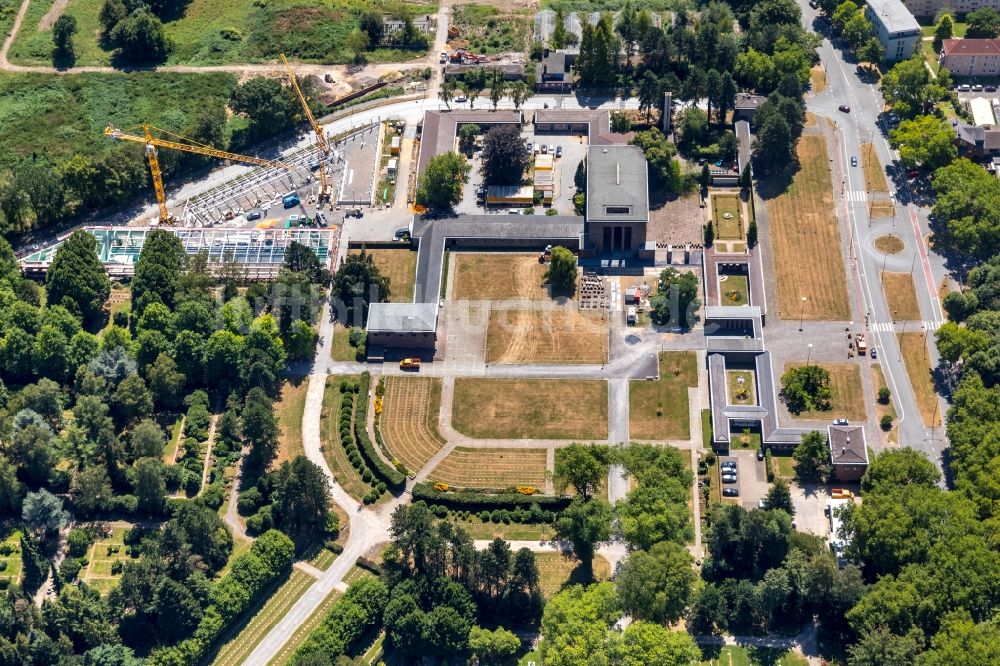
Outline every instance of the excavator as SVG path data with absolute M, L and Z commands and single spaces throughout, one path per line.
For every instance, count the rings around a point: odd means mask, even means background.
M 130 134 L 109 124 L 104 130 L 104 134 L 112 139 L 136 142 L 145 145 L 145 152 L 149 165 L 159 210 L 159 223 L 167 225 L 175 224 L 178 220 L 168 212 L 162 176 L 157 154 L 157 148 L 164 148 L 256 165 L 290 170 L 297 169 L 296 165 L 223 151 L 152 126 L 148 124 L 141 124 L 142 136 Z M 180 140 L 176 141 L 160 138 L 153 135 L 153 130 Z
M 317 122 L 298 84 L 296 77 L 283 52 L 279 56 L 287 72 L 290 83 L 298 98 L 302 107 L 304 114 L 316 137 L 316 145 L 318 153 L 318 169 L 320 184 L 320 190 L 317 202 L 322 203 L 330 199 L 326 169 L 326 162 L 330 154 L 330 147 L 322 128 Z

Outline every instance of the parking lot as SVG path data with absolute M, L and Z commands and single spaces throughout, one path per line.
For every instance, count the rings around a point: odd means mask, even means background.
M 552 206 L 560 215 L 574 215 L 573 197 L 576 192 L 574 178 L 578 164 L 586 157 L 587 141 L 586 136 L 561 134 L 538 134 L 528 131 L 522 131 L 523 140 L 531 145 L 533 154 L 537 144 L 539 154 L 544 144 L 547 153 L 550 147 L 561 148 L 562 154 L 555 161 L 555 191 Z M 466 214 L 480 214 L 489 213 L 506 214 L 513 206 L 507 205 L 487 207 L 483 201 L 478 198 L 477 193 L 484 184 L 480 173 L 481 163 L 481 151 L 476 149 L 470 162 L 472 167 L 468 182 L 464 188 L 462 201 L 456 206 L 456 212 Z M 541 214 L 545 210 L 538 205 L 535 212 Z
M 720 457 L 720 466 L 731 464 L 736 464 L 736 481 L 722 484 L 723 494 L 727 488 L 736 490 L 738 495 L 730 498 L 750 510 L 758 507 L 759 501 L 766 496 L 769 488 L 763 462 L 757 460 L 756 450 L 737 450 L 731 452 L 731 455 Z M 720 471 L 724 475 L 726 470 L 723 466 Z

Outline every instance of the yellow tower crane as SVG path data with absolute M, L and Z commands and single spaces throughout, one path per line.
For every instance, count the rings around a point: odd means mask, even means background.
M 217 149 L 146 124 L 141 125 L 143 136 L 129 134 L 108 124 L 103 133 L 110 138 L 145 144 L 145 152 L 149 165 L 159 209 L 159 219 L 162 224 L 169 224 L 173 222 L 168 212 L 162 176 L 157 154 L 157 148 L 164 148 L 262 166 L 289 169 L 295 169 L 296 165 L 237 154 Z M 152 129 L 179 139 L 185 142 L 167 140 L 153 136 Z
M 322 128 L 317 122 L 297 82 L 296 77 L 283 53 L 280 53 L 280 58 L 286 69 L 292 87 L 298 97 L 307 120 L 315 133 L 317 144 L 319 168 L 318 168 L 321 187 L 319 197 L 320 202 L 328 200 L 330 196 L 327 179 L 325 162 L 330 152 L 330 148 Z

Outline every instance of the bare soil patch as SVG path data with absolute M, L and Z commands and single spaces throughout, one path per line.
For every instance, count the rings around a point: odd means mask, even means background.
M 601 313 L 566 308 L 539 310 L 493 310 L 490 314 L 487 336 L 487 362 L 511 364 L 546 363 L 585 364 L 606 363 L 608 355 L 608 325 Z
M 700 207 L 698 194 L 691 194 L 667 201 L 651 209 L 649 223 L 647 227 L 647 239 L 663 244 L 682 245 L 686 243 L 702 243 L 704 238 L 703 233 L 703 227 L 707 220 L 706 211 Z

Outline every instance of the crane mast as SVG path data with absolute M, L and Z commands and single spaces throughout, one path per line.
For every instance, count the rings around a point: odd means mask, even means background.
M 291 85 L 299 100 L 307 120 L 315 134 L 317 143 L 320 185 L 319 202 L 330 199 L 326 170 L 326 159 L 330 151 L 323 129 L 317 122 L 298 84 L 295 76 L 283 52 L 280 58 L 287 71 Z
M 129 141 L 144 144 L 146 157 L 150 168 L 159 211 L 159 219 L 161 223 L 169 225 L 172 221 L 168 212 L 162 176 L 157 154 L 157 148 L 165 148 L 227 160 L 275 168 L 294 169 L 296 165 L 242 155 L 213 148 L 207 145 L 166 140 L 153 135 L 151 130 L 157 129 L 148 124 L 142 124 L 143 136 L 129 134 L 109 124 L 104 130 L 104 134 L 113 139 Z

